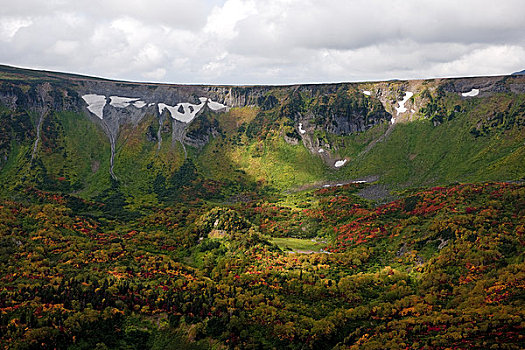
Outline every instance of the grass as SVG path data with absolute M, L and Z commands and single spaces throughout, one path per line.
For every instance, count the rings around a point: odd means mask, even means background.
M 270 241 L 275 244 L 281 249 L 287 251 L 304 252 L 308 252 L 312 251 L 314 252 L 318 252 L 327 245 L 326 244 L 315 242 L 310 239 L 286 238 L 272 238 Z
M 475 138 L 469 131 L 476 125 L 498 111 L 505 111 L 511 103 L 520 106 L 521 96 L 499 94 L 483 99 L 463 100 L 452 94 L 444 99 L 444 105 L 448 111 L 454 110 L 456 105 L 461 106 L 461 111 L 450 120 L 446 120 L 440 125 L 434 126 L 431 121 L 423 118 L 408 123 L 398 124 L 386 139 L 378 143 L 364 156 L 356 157 L 370 142 L 379 138 L 386 131 L 387 125 L 381 124 L 364 132 L 346 136 L 333 135 L 318 131 L 316 136 L 326 139 L 336 150 L 337 155 L 350 158 L 348 165 L 335 171 L 326 166 L 317 155 L 312 155 L 302 144 L 296 145 L 287 144 L 278 130 L 270 130 L 263 138 L 249 139 L 242 135 L 242 141 L 235 144 L 226 139 L 213 141 L 201 156 L 201 163 L 212 177 L 235 178 L 235 171 L 242 170 L 251 181 L 264 183 L 278 190 L 284 190 L 325 180 L 347 180 L 379 175 L 380 181 L 398 187 L 416 187 L 437 184 L 449 184 L 457 181 L 468 182 L 495 180 L 515 180 L 525 176 L 525 164 L 519 160 L 525 152 L 524 137 L 519 128 L 508 130 L 493 129 L 490 134 Z M 234 120 L 248 114 L 253 117 L 254 110 L 236 110 L 237 115 L 227 114 L 221 117 L 228 136 L 236 133 Z
M 524 153 L 523 136 L 518 128 L 507 130 L 492 130 L 490 135 L 475 138 L 470 132 L 471 128 L 491 113 L 505 108 L 509 100 L 519 98 L 505 95 L 490 97 L 487 101 L 463 102 L 464 113 L 460 113 L 453 119 L 436 126 L 426 119 L 397 125 L 387 140 L 380 142 L 362 159 L 352 162 L 340 173 L 349 178 L 370 175 L 381 175 L 381 181 L 392 184 L 416 186 L 435 184 L 448 184 L 456 181 L 467 182 L 494 180 L 508 180 L 517 179 L 525 175 L 525 163 L 516 161 Z
M 83 196 L 88 197 L 106 187 L 109 186 L 109 169 L 110 147 L 108 139 L 99 127 L 83 116 L 75 113 L 67 112 L 57 113 L 58 120 L 62 126 L 64 131 L 63 140 L 63 146 L 65 150 L 66 158 L 61 160 L 64 164 L 60 165 L 60 159 L 56 159 L 58 164 L 53 165 L 48 161 L 48 168 L 58 171 L 67 171 L 72 181 L 77 181 L 83 184 L 84 189 L 80 194 Z
M 264 138 L 250 139 L 237 130 L 238 125 L 248 122 L 254 118 L 256 110 L 252 108 L 243 108 L 241 109 L 233 109 L 227 113 L 221 114 L 217 117 L 226 136 L 214 137 L 200 152 L 193 154 L 199 167 L 203 172 L 205 176 L 224 181 L 232 180 L 238 182 L 244 181 L 254 183 L 258 182 L 280 190 L 318 181 L 325 178 L 327 168 L 319 157 L 311 154 L 302 144 L 296 145 L 291 145 L 285 142 L 278 130 L 272 130 L 267 133 Z
M 315 182 L 324 179 L 327 168 L 319 157 L 311 155 L 307 149 L 302 145 L 288 145 L 278 133 L 267 136 L 265 140 L 252 142 L 246 147 L 240 147 L 235 149 L 232 155 L 233 162 L 250 176 L 258 181 L 262 181 L 275 188 L 282 189 L 286 189 L 304 184 Z

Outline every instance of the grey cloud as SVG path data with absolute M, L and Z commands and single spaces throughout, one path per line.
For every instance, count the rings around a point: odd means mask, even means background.
M 521 0 L 464 0 L 460 1 L 444 0 L 178 0 L 170 1 L 110 0 L 75 1 L 57 0 L 39 1 L 23 0 L 5 4 L 0 13 L 0 59 L 2 63 L 39 68 L 62 70 L 128 80 L 159 80 L 178 83 L 263 84 L 365 80 L 483 74 L 500 74 L 523 69 L 525 58 L 525 3 Z
M 497 5 L 492 1 L 481 1 L 463 0 L 460 5 L 457 1 L 438 1 L 402 0 L 380 1 L 359 0 L 353 1 L 343 0 L 331 1 L 314 1 L 292 2 L 283 8 L 283 16 L 265 16 L 264 1 L 260 5 L 261 13 L 239 23 L 239 49 L 248 54 L 250 42 L 266 42 L 269 38 L 269 27 L 273 28 L 273 36 L 279 40 L 274 42 L 276 50 L 283 47 L 325 48 L 342 50 L 354 49 L 396 40 L 412 40 L 419 43 L 438 42 L 463 43 L 498 43 L 515 40 L 523 40 L 525 32 L 522 16 L 525 11 L 525 1 L 500 1 Z M 251 48 L 257 53 L 258 47 Z
M 219 1 L 195 0 L 147 0 L 77 0 L 73 1 L 63 0 L 20 0 L 12 1 L 7 5 L 2 5 L 1 16 L 13 16 L 40 17 L 53 16 L 60 13 L 76 13 L 86 17 L 93 21 L 107 21 L 119 16 L 127 16 L 141 19 L 143 22 L 167 25 L 174 28 L 198 29 L 205 24 L 207 16 L 214 4 Z

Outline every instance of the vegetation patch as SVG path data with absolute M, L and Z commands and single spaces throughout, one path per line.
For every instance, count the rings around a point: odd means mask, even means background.
M 285 238 L 272 238 L 270 241 L 275 244 L 284 251 L 292 251 L 298 253 L 319 253 L 327 243 L 321 240 L 311 239 Z

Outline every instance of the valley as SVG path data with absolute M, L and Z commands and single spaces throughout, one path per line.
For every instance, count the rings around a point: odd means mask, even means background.
M 525 341 L 525 75 L 420 80 L 278 86 L 221 86 L 136 83 L 0 66 L 0 347 L 7 349 L 446 349 L 520 349 Z

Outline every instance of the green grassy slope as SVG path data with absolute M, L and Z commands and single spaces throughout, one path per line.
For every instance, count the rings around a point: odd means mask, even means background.
M 8 136 L 11 146 L 7 161 L 0 174 L 2 180 L 6 185 L 3 190 L 36 185 L 43 189 L 68 193 L 75 192 L 82 196 L 89 196 L 103 188 L 109 185 L 108 171 L 109 167 L 109 143 L 102 130 L 82 115 L 69 112 L 54 112 L 45 116 L 42 126 L 41 137 L 34 160 L 30 159 L 36 137 L 35 133 L 36 116 L 30 117 L 31 121 L 26 125 L 28 131 L 23 137 L 17 138 L 12 130 Z M 4 116 L 12 115 L 11 111 Z M 31 114 L 23 116 L 28 118 Z
M 457 113 L 452 118 L 435 127 L 429 119 L 403 124 L 398 124 L 388 139 L 378 143 L 367 155 L 353 163 L 345 171 L 350 176 L 359 176 L 375 174 L 380 175 L 383 181 L 394 184 L 423 185 L 450 183 L 457 181 L 469 182 L 495 180 L 517 180 L 525 177 L 525 164 L 522 157 L 525 152 L 525 134 L 523 127 L 525 101 L 523 96 L 511 95 L 500 95 L 481 100 L 472 100 L 462 103 L 463 112 Z M 500 122 L 486 121 L 490 117 L 507 110 L 509 115 L 520 117 L 521 122 L 505 120 Z M 476 136 L 475 130 L 483 124 L 489 124 L 485 135 Z
M 314 137 L 325 139 L 338 148 L 337 154 L 350 160 L 342 169 L 333 170 L 324 164 L 318 156 L 310 153 L 302 144 L 292 145 L 285 142 L 283 137 L 290 119 L 279 116 L 279 111 L 264 112 L 258 111 L 256 118 L 274 120 L 271 125 L 263 125 L 260 132 L 253 136 L 246 131 L 251 126 L 228 130 L 225 137 L 220 136 L 211 142 L 197 157 L 203 170 L 212 177 L 235 177 L 235 172 L 241 170 L 254 180 L 264 182 L 278 189 L 287 189 L 322 180 L 346 180 L 378 175 L 381 182 L 402 186 L 414 186 L 449 183 L 497 180 L 502 181 L 518 180 L 525 177 L 525 164 L 522 157 L 525 152 L 524 112 L 525 100 L 522 95 L 499 94 L 488 98 L 463 100 L 451 95 L 443 98 L 445 118 L 439 125 L 434 125 L 432 120 L 422 117 L 412 122 L 398 123 L 390 134 L 364 154 L 363 150 L 373 141 L 382 137 L 388 127 L 386 123 L 356 134 L 341 136 L 316 131 Z M 219 116 L 226 119 L 230 116 Z

